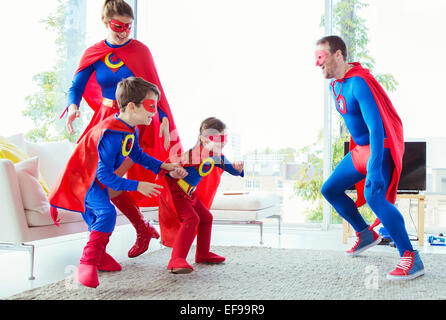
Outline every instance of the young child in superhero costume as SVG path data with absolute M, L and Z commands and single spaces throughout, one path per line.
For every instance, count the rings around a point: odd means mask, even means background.
M 330 84 L 336 107 L 343 118 L 351 136 L 350 151 L 338 165 L 324 184 L 321 191 L 324 196 L 342 217 L 348 221 L 356 231 L 357 239 L 355 245 L 345 254 L 354 256 L 381 242 L 380 236 L 364 221 L 357 208 L 367 202 L 369 206 L 379 219 L 374 226 L 381 222 L 388 231 L 395 243 L 400 255 L 400 261 L 395 270 L 386 276 L 391 280 L 410 280 L 424 274 L 424 267 L 418 252 L 412 248 L 405 226 L 403 217 L 395 206 L 398 184 L 401 172 L 404 149 L 403 127 L 400 119 L 386 93 L 372 75 L 358 63 L 346 63 L 347 50 L 344 41 L 336 36 L 328 36 L 317 41 L 316 66 L 320 67 L 326 79 L 334 78 Z M 358 199 L 356 203 L 344 193 L 352 185 L 356 185 Z
M 209 211 L 223 172 L 223 170 L 235 176 L 244 176 L 243 162 L 235 162 L 231 164 L 221 152 L 226 143 L 227 137 L 225 131 L 226 125 L 216 118 L 208 118 L 201 123 L 198 142 L 192 149 L 179 156 L 181 163 L 188 174 L 184 179 L 177 179 L 167 172 L 162 172 L 159 176 L 159 183 L 164 186 L 160 196 L 159 217 L 162 243 L 166 246 L 173 247 L 171 258 L 167 267 L 169 272 L 179 274 L 192 272 L 193 268 L 186 260 L 187 255 L 194 240 L 197 235 L 197 244 L 195 258 L 195 263 L 218 263 L 223 262 L 225 258 L 214 253 L 210 252 L 210 246 L 213 216 Z
M 148 126 L 144 125 L 139 127 L 139 145 L 143 151 L 162 161 L 168 158 L 169 148 L 182 146 L 176 134 L 176 127 L 170 107 L 163 90 L 151 52 L 145 44 L 135 39 L 131 39 L 131 33 L 134 17 L 134 13 L 130 5 L 125 0 L 105 0 L 102 10 L 102 21 L 107 31 L 107 38 L 87 48 L 82 57 L 68 93 L 67 114 L 67 130 L 69 134 L 73 133 L 73 121 L 80 116 L 80 104 L 82 97 L 93 110 L 94 114 L 79 140 L 93 127 L 102 120 L 119 112 L 115 95 L 118 82 L 123 79 L 131 76 L 140 77 L 157 86 L 161 93 L 157 106 L 159 111 Z M 128 256 L 132 258 L 141 254 L 146 251 L 151 238 L 160 238 L 157 230 L 142 218 L 139 207 L 153 207 L 158 206 L 158 196 L 144 197 L 139 192 L 129 192 L 123 193 L 111 191 L 110 198 L 114 205 L 127 217 L 134 227 L 137 235 L 135 244 L 129 249 Z M 133 163 L 128 157 L 115 173 L 122 177 L 127 171 L 127 177 L 134 180 L 154 182 L 156 177 L 154 173 L 137 164 Z
M 113 173 L 122 163 L 126 157 L 130 157 L 133 161 L 158 174 L 161 169 L 166 170 L 172 177 L 183 178 L 187 174 L 178 163 L 164 163 L 144 153 L 138 144 L 138 130 L 136 126 L 144 124 L 148 125 L 157 112 L 156 106 L 159 99 L 160 93 L 156 86 L 140 78 L 131 77 L 121 81 L 118 85 L 116 95 L 120 113 L 105 119 L 89 130 L 76 147 L 65 168 L 59 176 L 57 181 L 49 196 L 49 201 L 52 207 L 51 211 L 53 219 L 57 225 L 57 207 L 81 213 L 88 226 L 90 233 L 89 239 L 84 249 L 75 277 L 79 282 L 88 287 L 95 287 L 99 285 L 97 270 L 104 271 L 120 271 L 121 267 L 106 251 L 106 246 L 113 231 L 116 223 L 116 208 L 110 203 L 109 189 L 121 190 L 125 193 L 131 191 L 137 191 L 148 197 L 158 195 L 162 186 L 143 181 L 137 181 L 123 178 Z

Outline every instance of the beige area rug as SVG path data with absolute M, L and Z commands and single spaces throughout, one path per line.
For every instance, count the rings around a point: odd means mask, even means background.
M 218 265 L 195 264 L 193 258 L 195 247 L 191 249 L 188 260 L 196 270 L 189 274 L 179 275 L 171 274 L 166 271 L 166 266 L 170 257 L 171 249 L 167 248 L 147 253 L 139 257 L 122 262 L 123 271 L 111 273 L 100 272 L 100 286 L 95 289 L 78 285 L 71 278 L 9 297 L 9 299 L 92 300 L 98 299 L 105 300 L 149 299 L 178 300 L 187 299 L 196 300 L 278 300 L 303 300 L 338 299 L 342 300 L 359 299 L 446 299 L 446 255 L 423 254 L 422 258 L 425 265 L 426 275 L 411 281 L 389 281 L 384 277 L 395 267 L 399 260 L 395 250 L 394 254 L 369 251 L 358 257 L 346 257 L 342 251 L 327 251 L 288 249 L 276 249 L 261 247 L 213 247 L 213 251 L 226 257 L 227 261 Z

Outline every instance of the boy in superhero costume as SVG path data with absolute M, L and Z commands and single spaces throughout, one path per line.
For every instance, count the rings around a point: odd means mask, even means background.
M 95 287 L 99 285 L 97 270 L 104 271 L 118 271 L 122 268 L 105 250 L 116 223 L 116 208 L 110 203 L 109 189 L 121 190 L 125 193 L 129 191 L 137 191 L 147 196 L 158 195 L 162 186 L 142 181 L 137 181 L 119 177 L 114 172 L 128 156 L 134 161 L 157 174 L 163 169 L 171 175 L 182 179 L 187 173 L 178 164 L 172 163 L 166 164 L 144 153 L 138 145 L 138 133 L 137 125 L 150 124 L 151 120 L 156 113 L 156 107 L 160 92 L 156 86 L 140 78 L 131 77 L 120 82 L 116 93 L 120 114 L 116 114 L 105 119 L 89 130 L 76 147 L 65 168 L 59 176 L 57 181 L 49 196 L 49 201 L 52 207 L 51 211 L 53 219 L 57 225 L 57 207 L 81 213 L 88 226 L 90 233 L 89 240 L 84 249 L 76 275 L 76 279 L 85 286 Z
M 193 268 L 186 260 L 187 255 L 194 240 L 197 235 L 197 245 L 195 259 L 195 263 L 218 263 L 223 262 L 225 258 L 210 251 L 210 246 L 213 217 L 209 210 L 218 187 L 222 173 L 225 171 L 235 176 L 244 176 L 243 162 L 230 163 L 221 152 L 226 142 L 225 125 L 219 120 L 215 118 L 208 118 L 201 123 L 199 141 L 192 149 L 180 156 L 181 163 L 188 174 L 184 179 L 177 179 L 169 173 L 164 171 L 158 176 L 160 184 L 164 186 L 160 198 L 159 217 L 162 243 L 166 246 L 173 247 L 171 258 L 167 267 L 169 272 L 179 274 L 192 272 Z
M 412 248 L 405 226 L 403 217 L 394 204 L 396 200 L 398 184 L 401 172 L 404 149 L 403 127 L 400 119 L 386 93 L 372 75 L 358 63 L 346 63 L 347 52 L 345 43 L 339 36 L 328 36 L 317 41 L 316 66 L 320 67 L 326 79 L 334 78 L 329 85 L 338 111 L 342 116 L 351 135 L 350 151 L 339 164 L 324 184 L 321 191 L 324 196 L 342 217 L 348 221 L 356 231 L 357 239 L 355 245 L 345 254 L 354 256 L 381 242 L 380 236 L 364 221 L 357 208 L 367 203 L 379 219 L 373 226 L 382 223 L 394 241 L 400 254 L 400 262 L 394 270 L 386 276 L 391 280 L 410 280 L 424 274 L 424 267 L 418 252 Z M 356 185 L 358 199 L 356 203 L 344 193 L 352 185 Z

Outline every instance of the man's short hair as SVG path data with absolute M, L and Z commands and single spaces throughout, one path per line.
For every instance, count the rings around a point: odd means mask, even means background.
M 160 90 L 156 85 L 149 82 L 141 78 L 137 77 L 129 77 L 122 80 L 118 83 L 116 93 L 116 100 L 119 107 L 121 111 L 124 111 L 128 103 L 132 102 L 138 105 L 142 103 L 145 99 L 148 93 L 152 92 L 157 95 L 157 101 L 160 97 Z
M 347 50 L 346 45 L 342 38 L 338 36 L 333 35 L 331 36 L 326 36 L 320 39 L 316 42 L 316 46 L 317 45 L 328 43 L 330 48 L 330 53 L 335 54 L 340 49 L 344 59 L 345 62 L 347 59 Z

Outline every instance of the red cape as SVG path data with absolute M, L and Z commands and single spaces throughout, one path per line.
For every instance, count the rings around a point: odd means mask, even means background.
M 98 145 L 105 131 L 110 130 L 128 133 L 135 133 L 135 130 L 130 128 L 126 124 L 112 116 L 101 122 L 90 130 L 81 140 L 77 145 L 73 153 L 69 159 L 65 167 L 59 175 L 57 180 L 49 195 L 49 201 L 52 208 L 52 216 L 55 223 L 57 216 L 57 208 L 83 213 L 85 212 L 85 198 L 88 191 L 95 180 L 99 158 Z
M 148 47 L 138 40 L 133 39 L 127 44 L 118 48 L 112 48 L 108 46 L 104 40 L 97 43 L 86 50 L 83 55 L 76 73 L 104 57 L 111 52 L 123 61 L 136 77 L 140 77 L 158 86 L 161 94 L 159 105 L 169 119 L 169 123 L 170 131 L 174 133 L 171 138 L 170 148 L 166 151 L 163 146 L 163 139 L 159 137 L 159 132 L 160 122 L 157 116 L 153 117 L 152 122 L 149 126 L 139 126 L 139 142 L 142 149 L 153 157 L 162 161 L 166 160 L 172 147 L 182 151 L 182 147 L 170 107 L 167 100 L 160 82 L 153 58 Z M 83 97 L 90 107 L 95 111 L 102 105 L 102 92 L 100 87 L 96 80 L 95 72 L 94 71 L 86 86 Z M 141 181 L 142 180 L 151 182 L 155 181 L 156 175 L 139 165 L 135 163 L 127 174 L 128 178 Z M 157 206 L 157 198 L 150 199 L 132 191 L 132 195 L 140 206 Z
M 169 247 L 173 247 L 178 231 L 181 225 L 180 217 L 177 212 L 171 194 L 169 185 L 166 179 L 172 179 L 165 176 L 166 172 L 163 170 L 158 176 L 156 183 L 161 185 L 165 188 L 163 188 L 159 197 L 159 220 L 161 235 L 161 240 L 163 245 Z M 202 178 L 197 187 L 194 193 L 194 196 L 198 197 L 208 209 L 210 209 L 219 185 L 224 170 L 215 166 L 210 174 Z
M 401 120 L 398 115 L 385 91 L 377 81 L 370 73 L 368 69 L 363 68 L 360 63 L 350 63 L 354 66 L 345 74 L 344 79 L 356 76 L 363 78 L 370 88 L 379 109 L 389 144 L 390 151 L 395 165 L 391 181 L 386 194 L 386 197 L 388 201 L 394 204 L 396 200 L 399 181 L 402 169 L 402 161 L 404 153 L 404 143 L 403 128 Z M 364 189 L 365 179 L 364 179 L 356 185 L 357 194 L 358 198 L 356 202 L 358 208 L 366 203 L 364 196 Z M 350 150 L 357 146 L 351 137 L 350 146 Z

